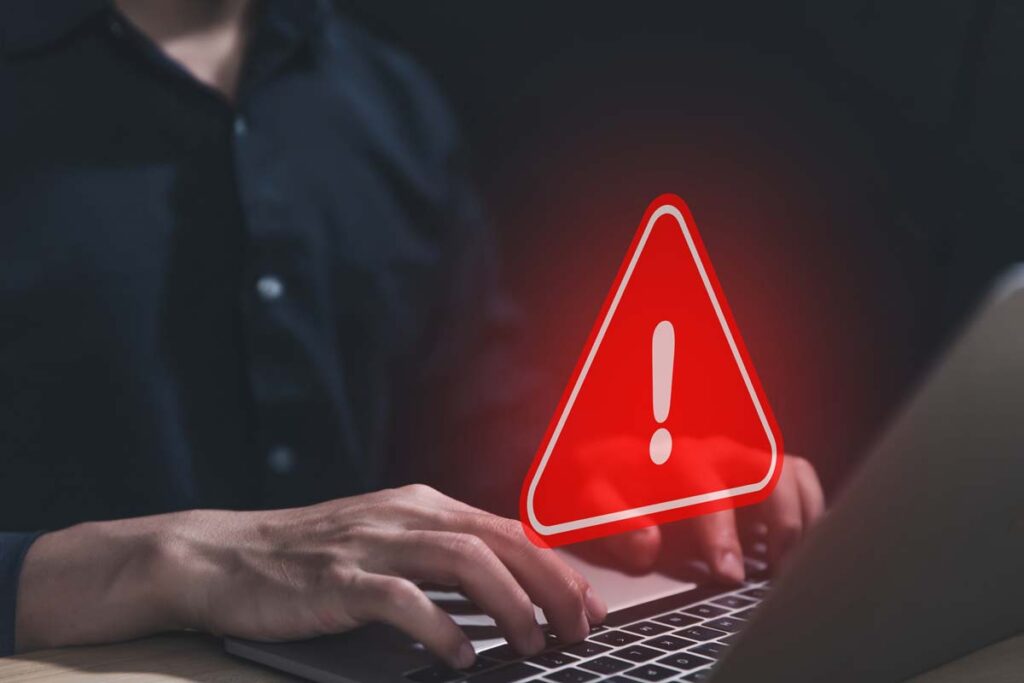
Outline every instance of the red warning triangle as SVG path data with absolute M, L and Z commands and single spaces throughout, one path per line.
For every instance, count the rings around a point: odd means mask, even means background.
M 781 471 L 782 439 L 687 206 L 676 195 L 662 195 L 649 206 L 525 480 L 520 500 L 520 517 L 531 539 L 542 545 L 555 546 L 757 502 L 771 493 Z

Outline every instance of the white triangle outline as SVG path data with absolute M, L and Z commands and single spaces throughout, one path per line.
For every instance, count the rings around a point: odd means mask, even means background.
M 749 373 L 743 361 L 684 217 L 676 207 L 667 204 L 658 208 L 651 216 L 638 243 L 582 368 L 531 481 L 527 493 L 526 510 L 532 529 L 543 537 L 625 520 L 757 492 L 763 490 L 771 480 L 777 466 L 778 457 L 776 441 L 768 422 L 764 409 L 750 379 Z M 604 337 L 639 258 L 645 247 L 650 233 L 658 219 L 667 215 L 675 219 L 680 228 L 697 268 L 770 445 L 771 456 L 769 469 L 763 478 L 758 482 L 625 510 L 549 525 L 543 524 L 537 517 L 534 507 L 534 496 L 547 464 Z

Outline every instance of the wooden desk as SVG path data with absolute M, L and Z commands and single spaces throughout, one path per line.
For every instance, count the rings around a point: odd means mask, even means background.
M 108 646 L 70 648 L 42 651 L 0 660 L 0 681 L 44 683 L 86 682 L 97 683 L 101 681 L 155 683 L 198 681 L 206 683 L 294 683 L 297 679 L 233 657 L 225 653 L 219 640 L 199 633 L 161 636 Z
M 0 660 L 0 681 L 44 683 L 120 682 L 163 683 L 193 681 L 208 683 L 295 683 L 296 679 L 226 655 L 217 639 L 197 634 L 183 634 L 156 637 L 117 645 L 44 651 Z M 1024 633 L 912 679 L 912 683 L 959 683 L 966 680 L 975 683 L 1020 683 L 1024 678 Z

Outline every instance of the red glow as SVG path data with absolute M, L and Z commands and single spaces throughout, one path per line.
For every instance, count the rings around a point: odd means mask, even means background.
M 688 208 L 677 196 L 665 195 L 652 202 L 636 234 L 525 481 L 520 503 L 521 517 L 532 539 L 544 545 L 559 545 L 756 502 L 769 495 L 781 470 L 782 443 L 780 434 Z M 654 409 L 652 389 L 652 333 L 662 320 L 676 330 L 670 408 Z M 671 434 L 672 450 L 667 460 L 653 456 L 652 433 L 660 428 Z M 694 244 L 692 250 L 673 211 L 682 216 Z M 632 510 L 625 518 L 595 520 Z

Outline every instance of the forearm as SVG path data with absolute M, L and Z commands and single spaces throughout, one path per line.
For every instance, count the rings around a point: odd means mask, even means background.
M 170 514 L 144 518 L 83 524 L 43 535 L 30 548 L 23 564 L 17 595 L 15 647 L 17 651 L 122 640 L 189 625 L 187 611 L 175 588 L 181 588 L 175 567 L 173 529 L 180 523 L 181 514 Z

